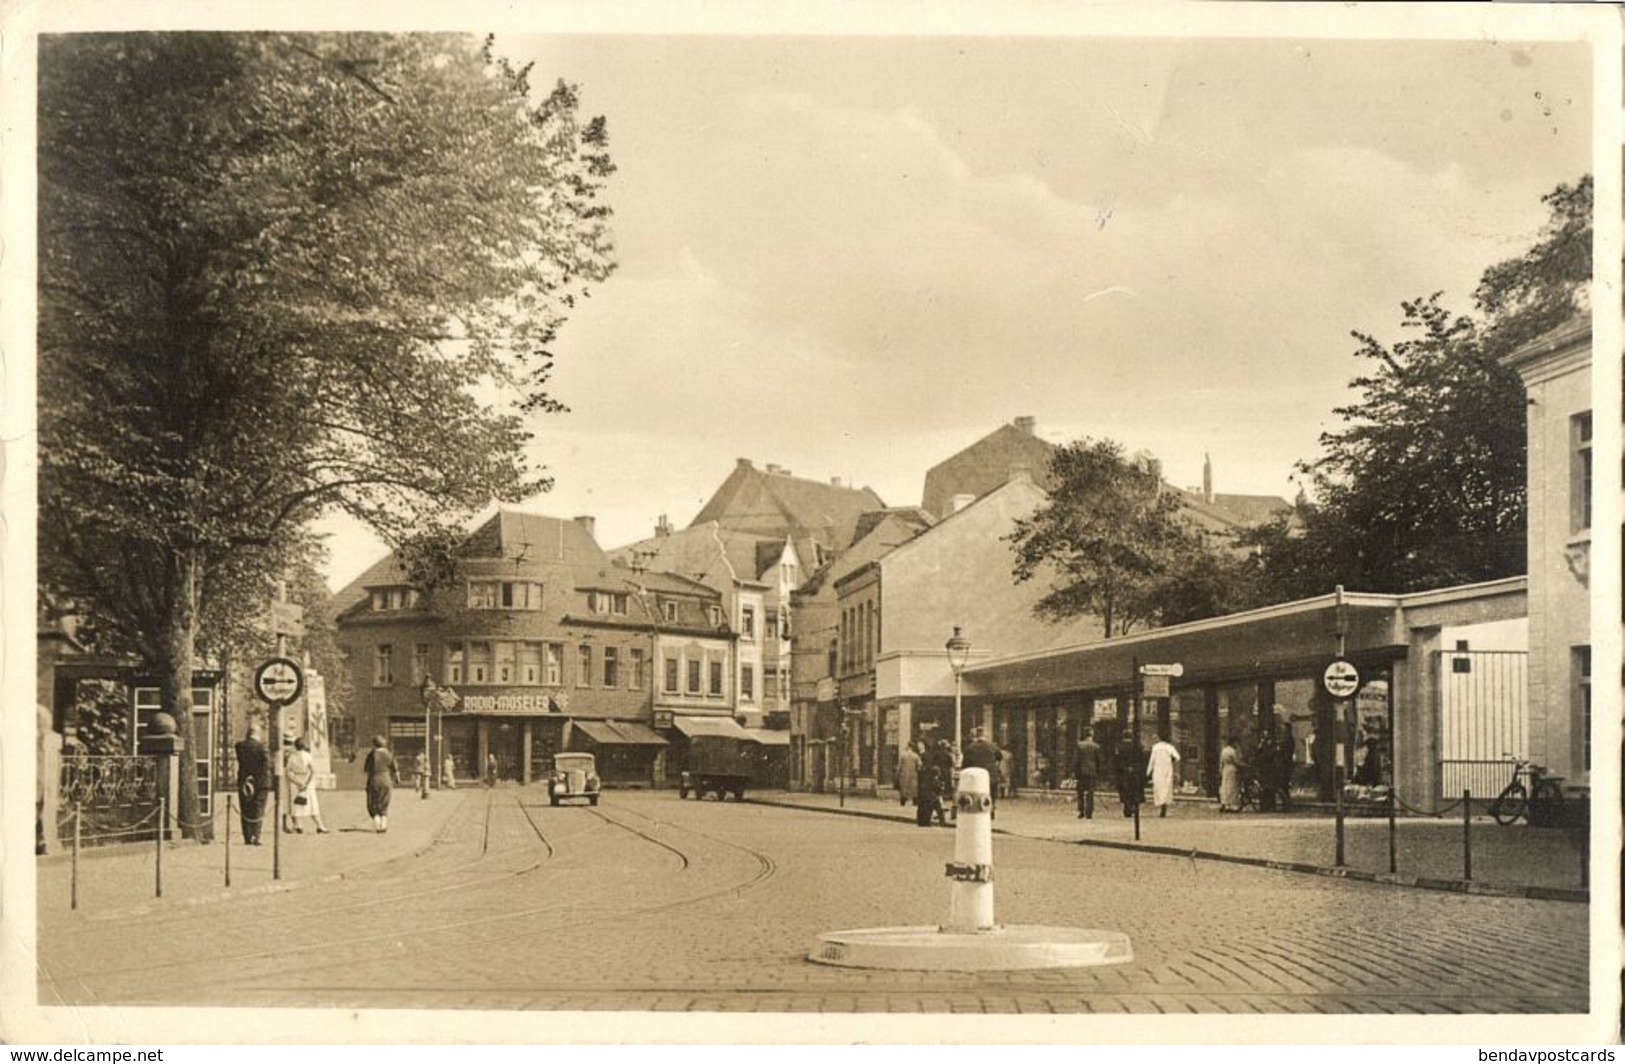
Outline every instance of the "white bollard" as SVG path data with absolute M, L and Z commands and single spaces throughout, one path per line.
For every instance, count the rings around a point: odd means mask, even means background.
M 955 796 L 957 813 L 954 861 L 947 866 L 946 875 L 952 879 L 949 918 L 943 930 L 956 933 L 970 933 L 993 930 L 994 926 L 994 898 L 991 822 L 992 800 L 989 773 L 980 767 L 962 770 Z

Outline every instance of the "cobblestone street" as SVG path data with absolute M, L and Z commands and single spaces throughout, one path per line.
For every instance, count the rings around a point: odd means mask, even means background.
M 1098 927 L 1129 934 L 1136 961 L 1110 968 L 977 974 L 869 972 L 813 965 L 805 960 L 810 941 L 823 930 L 939 923 L 948 894 L 941 867 L 953 850 L 949 831 L 749 803 L 686 802 L 669 793 L 610 793 L 599 808 L 549 808 L 539 790 L 506 787 L 401 802 L 389 836 L 350 830 L 352 796 L 339 792 L 328 804 L 339 834 L 287 841 L 288 882 L 266 882 L 263 847 L 240 866 L 238 885 L 226 891 L 184 860 L 222 847 L 181 846 L 164 899 L 150 898 L 151 861 L 136 852 L 82 860 L 82 898 L 100 888 L 98 907 L 66 909 L 62 861 L 42 862 L 39 880 L 41 1005 L 72 1004 L 780 1011 L 1071 1013 L 1391 1013 L 1578 1012 L 1587 1009 L 1588 907 L 1573 903 L 1444 893 L 1002 835 L 995 844 L 1000 922 Z M 122 862 L 123 898 L 105 882 Z M 1506 977 L 1515 956 L 1520 978 Z

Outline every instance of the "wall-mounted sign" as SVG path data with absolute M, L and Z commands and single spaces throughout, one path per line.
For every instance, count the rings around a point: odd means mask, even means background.
M 563 712 L 567 705 L 567 696 L 562 691 L 556 694 L 540 693 L 481 695 L 464 693 L 460 699 L 462 711 L 472 713 L 501 713 L 524 714 L 556 713 Z

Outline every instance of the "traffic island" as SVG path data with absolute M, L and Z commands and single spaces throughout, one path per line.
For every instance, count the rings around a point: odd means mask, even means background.
M 952 880 L 948 920 L 944 925 L 857 929 L 824 933 L 815 940 L 807 959 L 820 964 L 869 969 L 939 971 L 993 971 L 1085 967 L 1128 963 L 1134 958 L 1128 936 L 1108 930 L 1042 926 L 1002 926 L 995 923 L 994 912 L 990 781 L 986 770 L 973 767 L 962 772 L 955 800 L 957 808 L 954 861 L 946 866 L 946 876 Z

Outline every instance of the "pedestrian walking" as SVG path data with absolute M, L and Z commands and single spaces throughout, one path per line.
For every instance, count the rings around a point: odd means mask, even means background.
M 1013 752 L 1007 747 L 1000 747 L 1000 754 L 998 783 L 1002 798 L 1014 798 L 1014 769 L 1015 761 Z
M 245 737 L 234 745 L 237 767 L 237 782 L 239 806 L 244 843 L 248 845 L 261 845 L 261 836 L 266 800 L 272 785 L 269 756 L 257 724 L 249 724 Z
M 941 788 L 940 778 L 941 762 L 934 749 L 921 741 L 920 760 L 918 768 L 915 814 L 916 826 L 929 826 L 936 814 Z
M 363 767 L 367 778 L 366 793 L 368 814 L 372 819 L 376 833 L 387 832 L 389 810 L 393 785 L 399 783 L 399 770 L 393 755 L 387 748 L 385 738 L 379 734 L 372 741 L 373 748 L 368 754 Z
M 1165 818 L 1174 798 L 1174 788 L 1175 766 L 1181 759 L 1177 749 L 1165 736 L 1161 736 L 1150 752 L 1147 774 L 1153 788 L 1153 803 L 1158 809 L 1158 816 Z
M 897 779 L 900 805 L 906 805 L 917 800 L 919 793 L 919 778 L 921 759 L 913 744 L 907 744 L 899 756 L 897 770 Z
M 1232 732 L 1227 737 L 1219 758 L 1220 772 L 1219 813 L 1241 812 L 1241 758 L 1239 752 L 1239 737 Z
M 946 739 L 940 739 L 937 745 L 939 776 L 938 800 L 936 813 L 939 821 L 945 827 L 957 821 L 957 809 L 955 801 L 958 771 L 961 763 L 961 753 L 955 744 Z
M 428 799 L 430 789 L 430 758 L 426 749 L 417 754 L 414 763 L 417 787 L 421 799 Z
M 1081 730 L 1073 758 L 1072 768 L 1076 789 L 1077 813 L 1079 818 L 1092 819 L 1094 796 L 1100 761 L 1100 748 L 1093 738 L 1091 728 L 1086 727 Z
M 450 790 L 456 787 L 454 758 L 448 752 L 443 759 L 441 781 L 442 788 Z
M 993 783 L 997 780 L 999 765 L 999 749 L 989 741 L 983 728 L 977 726 L 972 733 L 972 741 L 965 747 L 963 768 L 982 768 L 988 775 L 990 793 L 993 792 Z M 996 817 L 996 799 L 990 809 L 990 817 Z
M 1142 802 L 1144 787 L 1144 765 L 1142 757 L 1132 738 L 1125 733 L 1117 749 L 1116 759 L 1118 792 L 1124 818 L 1132 817 Z
M 286 765 L 286 769 L 290 790 L 294 833 L 303 833 L 301 821 L 307 817 L 311 819 L 318 833 L 330 833 L 321 816 L 317 791 L 315 765 L 307 740 L 301 737 L 295 740 L 295 750 L 289 755 Z
M 498 779 L 498 762 L 496 754 L 492 753 L 488 755 L 486 763 L 486 785 L 490 787 L 495 787 Z

